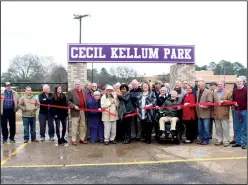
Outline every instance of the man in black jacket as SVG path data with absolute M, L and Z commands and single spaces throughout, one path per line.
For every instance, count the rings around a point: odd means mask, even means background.
M 50 111 L 50 107 L 41 105 L 40 108 L 39 115 L 40 129 L 40 133 L 41 141 L 44 142 L 45 140 L 46 123 L 48 120 L 48 132 L 50 139 L 48 140 L 53 141 L 54 141 L 54 127 L 53 118 Z M 52 93 L 50 93 L 50 88 L 48 85 L 44 85 L 43 87 L 43 91 L 39 96 L 39 103 L 42 104 L 51 105 Z
M 131 100 L 133 106 L 135 110 L 137 109 L 136 105 L 136 101 L 138 101 L 137 98 L 138 97 L 141 92 L 142 94 L 142 90 L 139 86 L 139 84 L 137 80 L 133 80 L 132 83 L 132 89 L 130 90 Z M 141 126 L 139 122 L 137 120 L 137 116 L 133 116 L 131 127 L 131 138 L 137 138 L 135 139 L 140 140 L 141 138 Z

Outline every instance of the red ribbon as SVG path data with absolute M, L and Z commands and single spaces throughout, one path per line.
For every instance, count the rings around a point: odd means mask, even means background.
M 207 103 L 203 102 L 205 103 L 198 103 L 190 104 L 186 106 L 179 104 L 178 105 L 166 106 L 157 107 L 157 106 L 144 107 L 143 109 L 147 110 L 152 109 L 157 109 L 172 108 L 176 108 L 181 107 L 179 108 L 188 107 L 206 106 L 227 106 L 234 105 L 237 103 L 235 102 L 223 102 L 222 104 L 216 103 Z M 29 102 L 24 102 L 27 103 L 34 104 L 36 105 L 48 107 L 51 107 L 65 109 L 72 109 L 72 108 L 65 106 L 61 106 L 46 104 L 35 103 Z M 93 112 L 106 112 L 111 115 L 115 117 L 117 116 L 116 114 L 112 113 L 109 111 L 105 109 L 100 110 L 84 108 L 80 108 L 80 110 L 84 111 Z M 137 116 L 138 112 L 133 112 L 135 113 L 128 114 L 124 116 L 124 118 L 129 117 Z M 15 100 L 1 97 L 1 99 L 9 101 L 13 101 Z M 241 116 L 240 111 L 238 106 L 238 111 L 240 122 L 241 120 Z

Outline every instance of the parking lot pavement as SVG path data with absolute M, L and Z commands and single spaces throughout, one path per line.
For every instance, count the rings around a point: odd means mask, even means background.
M 166 143 L 157 144 L 155 141 L 150 145 L 138 142 L 134 142 L 127 145 L 120 143 L 113 145 L 106 146 L 100 143 L 74 146 L 59 146 L 54 142 L 35 143 L 23 144 L 22 143 L 14 144 L 2 145 L 1 150 L 1 155 L 2 159 L 1 164 L 2 171 L 1 176 L 2 183 L 99 183 L 247 183 L 247 151 L 240 148 L 224 147 L 222 146 L 218 147 L 213 144 L 205 146 L 194 144 L 185 144 L 177 145 Z

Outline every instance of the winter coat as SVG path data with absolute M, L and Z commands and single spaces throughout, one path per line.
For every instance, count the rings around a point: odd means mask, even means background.
M 213 101 L 213 94 L 210 90 L 205 88 L 202 94 L 201 99 L 199 99 L 199 96 L 200 90 L 197 91 L 197 102 L 200 103 L 212 103 Z M 211 106 L 207 106 L 203 108 L 198 106 L 196 108 L 197 116 L 198 118 L 207 119 L 211 118 L 211 114 L 212 110 Z
M 152 104 L 152 106 L 156 106 L 157 105 L 155 93 L 151 91 L 146 95 L 145 104 L 146 105 L 148 105 Z M 136 98 L 138 99 L 136 103 L 137 111 L 138 111 L 138 115 L 137 117 L 138 121 L 142 120 L 142 101 L 143 93 L 142 93 Z M 147 109 L 149 110 L 145 110 L 145 118 L 147 121 L 148 122 L 153 122 L 155 118 L 155 113 L 154 109 Z
M 134 112 L 134 110 L 131 100 L 131 95 L 130 93 L 126 93 L 125 95 L 118 96 L 119 100 L 118 114 L 120 119 L 122 119 L 124 114 L 126 114 Z
M 20 98 L 19 103 L 19 107 L 22 111 L 22 117 L 36 117 L 36 112 L 39 107 L 37 103 L 38 103 L 38 102 L 34 96 L 33 95 L 27 96 L 28 95 L 24 95 Z
M 98 128 L 99 126 L 97 125 L 102 124 L 103 124 L 102 119 L 102 113 L 100 112 L 90 112 L 89 110 L 88 115 L 88 123 L 89 127 L 94 128 Z M 101 108 L 101 104 L 100 100 L 98 101 L 95 100 L 95 98 L 93 98 L 89 101 L 88 106 L 88 108 L 91 109 L 99 110 L 97 109 Z
M 176 108 L 164 108 L 163 107 L 162 112 L 166 113 L 163 115 L 170 117 L 178 117 L 178 109 Z M 174 100 L 170 98 L 166 99 L 168 100 L 165 100 L 164 104 L 161 106 L 166 106 L 179 105 L 181 100 L 179 100 L 179 98 L 174 99 Z
M 71 90 L 68 94 L 68 104 L 71 108 L 70 113 L 71 111 L 71 117 L 79 117 L 80 115 L 80 110 L 75 110 L 74 107 L 75 105 L 79 107 L 80 107 L 80 101 L 78 95 L 76 91 L 76 89 Z M 84 100 L 84 107 L 87 108 L 87 101 L 86 94 L 84 90 L 82 90 L 82 92 Z M 85 116 L 87 119 L 87 112 L 85 112 Z
M 134 106 L 136 106 L 137 98 L 142 92 L 142 89 L 140 88 L 136 88 L 138 89 L 131 89 L 130 92 L 132 104 L 135 109 L 138 108 Z
M 42 104 L 51 105 L 52 93 L 49 93 L 47 97 L 43 91 L 39 96 L 39 103 Z M 40 108 L 39 114 L 46 114 L 50 113 L 50 107 L 41 105 Z
M 157 106 L 161 107 L 167 98 L 165 95 L 165 97 L 159 96 L 157 99 Z
M 186 106 L 182 108 L 182 120 L 196 120 L 196 114 L 195 107 Z M 194 104 L 196 100 L 195 100 L 196 98 L 194 94 L 192 93 L 188 94 L 187 93 L 185 97 L 182 101 L 182 105 L 184 105 L 186 103 Z
M 65 109 L 52 107 L 51 108 L 50 110 L 53 117 L 61 119 L 61 120 L 67 117 L 68 115 L 68 109 Z M 68 104 L 67 99 L 65 95 L 65 94 L 62 93 L 61 95 L 61 99 L 59 96 L 57 100 L 55 100 L 55 97 L 52 97 L 51 103 L 52 105 L 61 106 L 68 107 Z
M 107 110 L 112 113 L 116 115 L 116 116 L 111 115 L 107 112 L 103 112 L 102 115 L 102 121 L 106 121 L 106 122 L 110 121 L 114 121 L 118 120 L 118 112 L 117 112 L 119 104 L 119 101 L 118 101 L 116 96 L 112 95 L 110 95 L 104 94 L 101 99 L 101 108 Z M 110 103 L 113 101 L 114 101 L 114 104 Z
M 219 120 L 229 120 L 230 106 L 214 106 L 212 107 L 213 111 L 213 118 Z M 232 93 L 231 93 L 228 91 L 223 89 L 224 92 L 223 93 L 221 97 L 220 98 L 220 102 L 221 100 L 232 101 Z M 215 94 L 214 95 L 213 97 L 214 103 L 219 102 L 218 95 L 218 91 L 217 91 L 213 93 Z

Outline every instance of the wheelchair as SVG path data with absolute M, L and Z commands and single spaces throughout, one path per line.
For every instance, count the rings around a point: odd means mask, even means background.
M 164 137 L 163 138 L 159 137 L 158 141 L 171 141 L 176 144 L 179 145 L 181 143 L 182 137 L 183 134 L 185 130 L 185 126 L 181 123 L 180 118 L 181 117 L 177 117 L 179 118 L 176 124 L 176 130 L 174 131 L 170 131 L 171 125 L 171 123 L 169 122 L 165 122 L 165 129 L 163 133 L 164 133 Z M 159 110 L 155 117 L 155 120 L 158 125 L 159 125 L 159 121 L 161 117 L 165 117 L 166 116 L 164 112 L 161 110 Z M 157 133 L 157 134 L 161 136 L 161 134 Z M 161 132 L 160 130 L 157 132 Z

